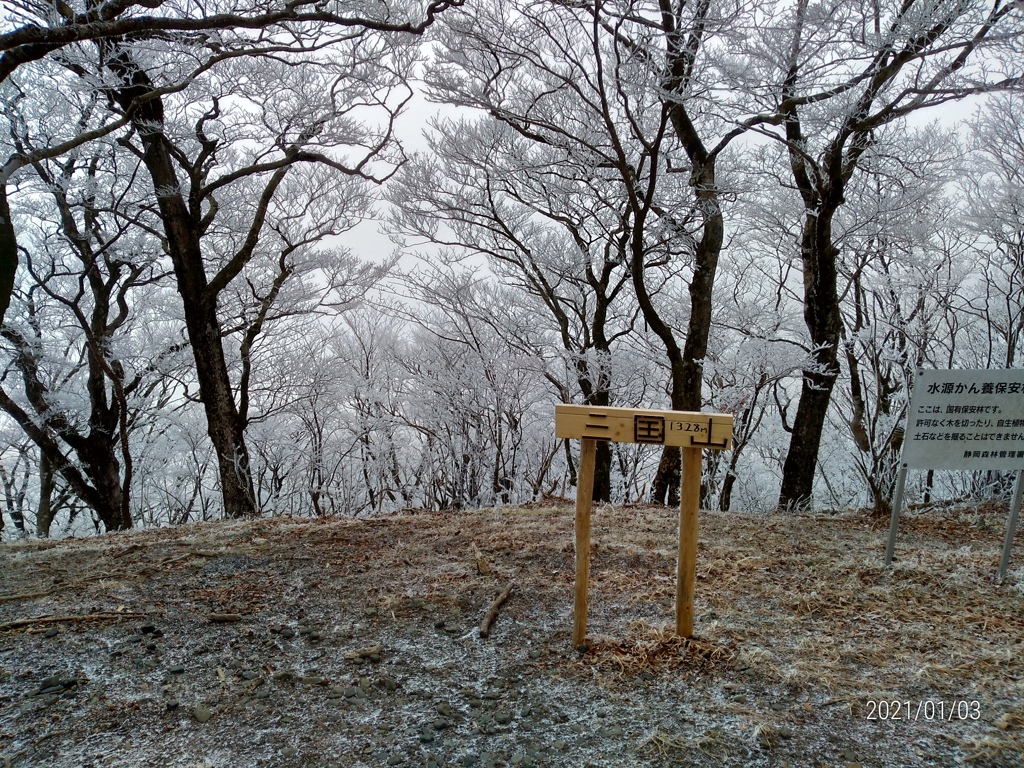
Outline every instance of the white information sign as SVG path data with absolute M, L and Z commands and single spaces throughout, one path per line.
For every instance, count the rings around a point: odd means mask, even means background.
M 905 467 L 913 469 L 1024 470 L 1024 370 L 1007 370 L 923 370 L 918 372 L 908 414 L 901 460 Z

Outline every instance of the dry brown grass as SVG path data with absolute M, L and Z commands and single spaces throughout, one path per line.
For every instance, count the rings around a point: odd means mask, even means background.
M 702 512 L 697 571 L 695 639 L 681 639 L 673 635 L 676 511 L 657 507 L 602 507 L 594 512 L 589 650 L 581 656 L 569 648 L 573 580 L 572 509 L 533 506 L 478 512 L 410 515 L 374 520 L 318 519 L 219 523 L 66 542 L 20 542 L 0 547 L 0 620 L 101 610 L 139 610 L 179 625 L 181 638 L 200 633 L 192 618 L 208 611 L 240 612 L 256 628 L 294 616 L 298 606 L 355 630 L 354 616 L 373 637 L 344 640 L 352 646 L 397 638 L 428 609 L 461 626 L 458 643 L 466 640 L 501 587 L 514 579 L 516 587 L 486 642 L 503 665 L 522 664 L 528 648 L 545 649 L 523 674 L 580 685 L 580 707 L 596 686 L 616 694 L 642 696 L 652 689 L 674 691 L 704 718 L 698 725 L 653 723 L 619 755 L 639 753 L 638 764 L 747 765 L 751 754 L 824 749 L 821 745 L 853 738 L 872 745 L 864 765 L 913 764 L 908 735 L 925 735 L 935 743 L 934 765 L 966 758 L 978 765 L 1024 765 L 1024 534 L 1017 545 L 1007 585 L 993 582 L 1001 543 L 999 510 L 941 510 L 904 519 L 894 568 L 882 568 L 885 526 L 857 514 L 752 516 Z M 949 724 L 918 722 L 890 730 L 865 720 L 869 701 L 978 700 L 980 720 Z M 6 633 L 9 664 L 16 664 L 21 642 Z M 425 622 L 420 635 L 433 637 L 432 623 Z
M 586 651 L 574 666 L 581 667 L 593 667 L 605 672 L 610 671 L 614 680 L 636 675 L 642 672 L 657 672 L 682 669 L 708 672 L 727 667 L 737 655 L 735 643 L 720 644 L 698 638 L 682 638 L 675 634 L 674 628 L 668 626 L 656 627 L 645 621 L 636 621 L 630 625 L 627 637 L 621 639 L 599 638 L 589 644 Z

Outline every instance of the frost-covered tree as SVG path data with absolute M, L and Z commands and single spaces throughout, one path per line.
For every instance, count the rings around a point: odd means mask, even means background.
M 402 360 L 409 374 L 404 419 L 419 434 L 420 456 L 417 474 L 424 505 L 435 508 L 464 507 L 514 503 L 534 499 L 554 489 L 548 477 L 560 449 L 552 428 L 554 394 L 546 355 L 552 348 L 540 339 L 549 332 L 537 327 L 534 315 L 507 298 L 510 289 L 479 278 L 471 271 L 439 267 L 428 280 L 422 273 L 411 275 L 409 294 L 425 307 L 414 312 L 410 344 Z
M 842 328 L 836 218 L 881 129 L 914 113 L 976 93 L 1019 85 L 1022 75 L 1019 47 L 1024 31 L 1024 11 L 1016 2 L 939 2 L 911 0 L 854 5 L 836 0 L 800 0 L 795 4 L 776 4 L 757 16 L 746 41 L 731 52 L 736 88 L 748 95 L 752 108 L 783 117 L 776 130 L 764 125 L 764 131 L 785 143 L 791 175 L 803 208 L 799 247 L 803 279 L 804 316 L 812 350 L 802 375 L 802 386 L 783 473 L 779 506 L 801 506 L 810 502 L 821 440 L 839 368 Z
M 647 329 L 662 343 L 670 372 L 667 399 L 675 410 L 700 410 L 715 274 L 725 235 L 718 162 L 726 148 L 753 123 L 736 118 L 730 106 L 716 114 L 709 96 L 709 82 L 717 82 L 712 63 L 728 29 L 750 11 L 741 5 L 726 3 L 627 3 L 604 4 L 485 4 L 451 14 L 427 80 L 431 98 L 482 111 L 536 147 L 532 155 L 546 160 L 553 194 L 561 183 L 574 182 L 596 198 L 591 208 L 604 223 L 605 249 L 620 254 Z M 678 486 L 678 450 L 666 450 L 653 495 L 662 500 L 673 496 Z M 682 309 L 666 297 L 666 285 L 685 280 L 687 298 Z
M 861 173 L 848 184 L 846 202 L 836 217 L 835 234 L 839 255 L 842 354 L 848 370 L 839 385 L 844 396 L 834 404 L 833 414 L 848 426 L 854 447 L 849 460 L 867 491 L 870 508 L 887 518 L 896 478 L 910 389 L 917 369 L 941 352 L 943 317 L 955 310 L 949 299 L 959 287 L 955 265 L 965 260 L 969 241 L 959 229 L 955 202 L 944 192 L 960 167 L 956 133 L 933 126 L 919 133 L 892 126 L 879 132 L 876 141 L 861 160 Z
M 252 514 L 257 508 L 244 432 L 246 417 L 236 401 L 218 308 L 233 282 L 269 249 L 280 255 L 280 276 L 290 272 L 289 255 L 344 229 L 365 212 L 366 196 L 361 184 L 379 182 L 403 159 L 393 135 L 393 121 L 409 96 L 405 83 L 414 55 L 414 40 L 448 4 L 383 4 L 354 13 L 301 2 L 280 5 L 174 6 L 169 14 L 146 17 L 135 3 L 108 3 L 97 8 L 22 4 L 4 19 L 11 30 L 0 37 L 0 68 L 9 105 L 23 97 L 60 101 L 58 82 L 73 91 L 99 95 L 86 119 L 74 116 L 56 133 L 35 135 L 27 145 L 9 150 L 0 178 L 4 191 L 22 169 L 34 162 L 63 155 L 86 142 L 111 134 L 136 152 L 151 186 L 160 233 L 177 282 L 209 432 L 217 457 L 225 511 L 232 516 Z M 17 238 L 6 195 L 0 203 L 0 295 L 17 262 Z M 280 202 L 303 173 L 315 195 L 300 195 L 322 210 L 281 207 Z M 276 294 L 276 279 L 253 290 L 258 306 Z M 318 166 L 321 173 L 295 171 L 298 166 Z M 57 68 L 52 82 L 37 75 Z
M 980 237 L 972 254 L 978 261 L 977 295 L 967 300 L 964 311 L 978 318 L 985 330 L 980 346 L 984 353 L 979 363 L 988 367 L 1020 368 L 1024 359 L 1024 213 L 1024 98 L 1019 94 L 1001 94 L 988 99 L 972 124 L 971 149 L 968 158 L 972 172 L 963 179 L 967 226 Z
M 130 0 L 40 2 L 36 0 L 12 0 L 0 8 L 0 88 L 27 82 L 44 91 L 54 85 L 42 79 L 36 65 L 49 58 L 81 68 L 82 60 L 93 63 L 92 49 L 121 45 L 127 36 L 139 45 L 176 43 L 185 48 L 187 60 L 204 47 L 215 55 L 206 59 L 205 69 L 217 61 L 233 58 L 273 38 L 275 53 L 323 48 L 334 43 L 359 43 L 378 34 L 401 36 L 422 34 L 444 10 L 457 3 L 450 0 L 382 2 L 371 6 L 336 3 L 328 6 L 318 0 L 272 0 L 265 2 Z M 33 161 L 57 157 L 86 142 L 118 130 L 132 118 L 126 114 L 111 121 L 55 137 L 55 141 L 34 145 L 28 153 L 8 153 L 0 167 L 0 323 L 8 307 L 18 262 L 17 236 L 8 201 L 7 185 L 19 171 Z M 160 85 L 175 90 L 183 83 L 170 84 L 164 80 Z M 59 91 L 49 91 L 48 96 L 59 96 Z M 145 111 L 140 101 L 136 108 Z
M 137 327 L 136 302 L 154 297 L 150 287 L 166 275 L 159 259 L 159 243 L 144 230 L 146 215 L 140 208 L 131 172 L 135 159 L 112 143 L 73 153 L 60 161 L 34 162 L 35 184 L 24 190 L 15 213 L 24 217 L 23 235 L 25 266 L 12 310 L 2 329 L 8 383 L 0 387 L 0 408 L 19 425 L 40 451 L 41 503 L 47 504 L 47 476 L 56 472 L 109 531 L 131 527 L 132 459 L 128 436 L 141 412 L 136 395 L 152 376 L 159 349 L 143 350 L 129 338 Z M 12 138 L 20 147 L 31 139 L 12 125 Z
M 625 265 L 627 239 L 618 214 L 612 216 L 603 204 L 614 191 L 588 167 L 573 163 L 562 151 L 534 142 L 500 121 L 485 117 L 474 121 L 443 120 L 435 123 L 430 140 L 431 155 L 414 159 L 391 183 L 388 197 L 394 207 L 392 226 L 407 249 L 426 243 L 441 248 L 427 258 L 450 264 L 450 269 L 427 273 L 438 284 L 468 259 L 485 257 L 490 273 L 508 289 L 502 296 L 533 317 L 545 333 L 537 332 L 533 342 L 515 336 L 519 328 L 493 326 L 497 333 L 509 332 L 512 348 L 555 345 L 542 353 L 564 358 L 571 375 L 567 379 L 550 370 L 562 403 L 581 398 L 584 403 L 606 407 L 616 400 L 611 361 L 617 341 L 632 331 L 638 311 L 628 291 L 629 272 Z M 593 498 L 604 501 L 611 498 L 612 449 L 609 443 L 598 443 Z

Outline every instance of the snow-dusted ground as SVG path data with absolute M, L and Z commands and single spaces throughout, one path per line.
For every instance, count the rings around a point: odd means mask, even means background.
M 904 519 L 894 570 L 881 568 L 886 527 L 856 514 L 773 516 L 702 513 L 697 596 L 697 638 L 688 643 L 672 637 L 676 512 L 658 507 L 600 508 L 594 516 L 589 651 L 570 649 L 573 565 L 571 508 L 563 506 L 404 516 L 370 520 L 329 519 L 226 522 L 55 542 L 0 543 L 0 766 L 603 766 L 809 766 L 1024 765 L 1024 548 L 1018 546 L 1008 585 L 994 585 L 1003 510 L 934 512 Z M 511 581 L 515 585 L 487 639 L 476 630 L 495 595 Z M 237 614 L 234 621 L 211 621 L 213 614 Z

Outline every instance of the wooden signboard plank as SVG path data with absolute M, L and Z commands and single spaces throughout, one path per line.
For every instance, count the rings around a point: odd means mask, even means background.
M 733 427 L 733 415 L 725 414 L 568 405 L 556 405 L 556 437 L 570 439 L 594 438 L 617 442 L 705 448 L 715 450 L 728 450 L 731 446 Z

